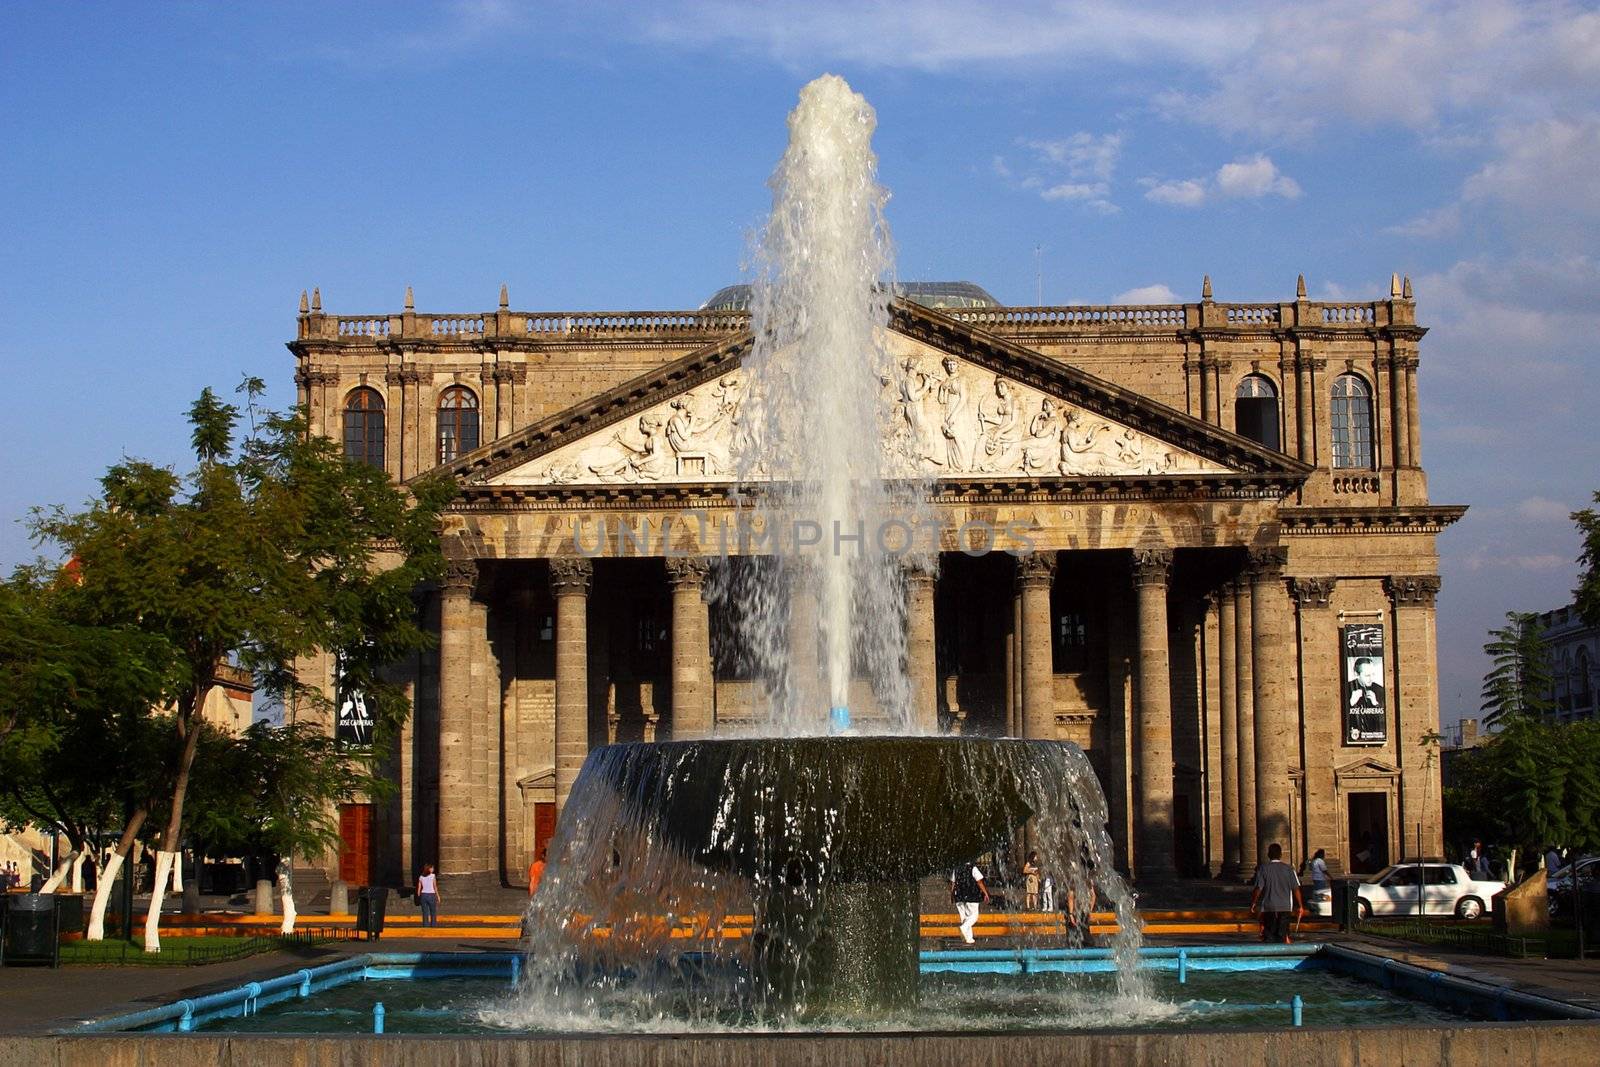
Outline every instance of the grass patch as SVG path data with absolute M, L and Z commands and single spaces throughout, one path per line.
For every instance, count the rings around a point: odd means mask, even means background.
M 326 930 L 310 929 L 285 936 L 170 936 L 162 938 L 161 953 L 145 953 L 142 941 L 111 938 L 97 942 L 79 940 L 62 942 L 59 950 L 62 965 L 117 966 L 195 966 L 241 959 L 265 953 L 321 944 L 334 939 Z

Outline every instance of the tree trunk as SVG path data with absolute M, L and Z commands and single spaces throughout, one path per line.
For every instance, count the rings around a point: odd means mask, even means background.
M 131 849 L 148 814 L 146 808 L 140 807 L 135 810 L 128 820 L 116 849 L 99 875 L 89 924 L 84 939 L 91 941 L 99 941 L 104 939 L 104 918 L 112 887 L 118 873 Z
M 287 935 L 293 933 L 297 916 L 292 891 L 292 883 L 289 865 L 285 863 L 279 866 L 277 877 L 280 890 L 282 913 L 282 922 L 280 928 L 280 934 Z
M 55 893 L 80 859 L 82 855 L 80 848 L 74 847 L 59 864 L 51 876 L 41 887 L 40 893 Z
M 80 894 L 84 891 L 83 867 L 88 857 L 87 851 L 80 851 L 72 867 L 71 878 L 71 893 Z
M 144 948 L 147 953 L 160 953 L 159 918 L 174 857 L 180 847 L 184 800 L 200 734 L 199 712 L 211 687 L 208 683 L 190 692 L 180 704 L 178 720 L 182 729 L 186 731 L 184 747 L 175 778 L 170 816 L 157 857 L 157 873 L 145 922 Z

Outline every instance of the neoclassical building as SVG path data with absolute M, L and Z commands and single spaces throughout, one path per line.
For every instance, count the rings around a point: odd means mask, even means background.
M 970 283 L 903 285 L 886 336 L 900 372 L 883 383 L 895 439 L 932 477 L 942 548 L 937 573 L 908 575 L 908 668 L 917 720 L 942 732 L 1070 739 L 1087 750 L 1108 796 L 1118 857 L 1138 879 L 1248 875 L 1272 840 L 1296 860 L 1323 847 L 1334 871 L 1372 869 L 1392 858 L 1442 851 L 1437 757 L 1423 737 L 1438 727 L 1435 619 L 1436 536 L 1465 509 L 1430 503 L 1421 458 L 1417 375 L 1421 337 L 1409 283 L 1395 280 L 1387 299 L 1356 303 L 1291 302 L 1217 303 L 1206 280 L 1200 302 L 1172 306 L 1004 307 Z M 516 885 L 555 821 L 587 750 L 610 741 L 708 736 L 740 728 L 758 714 L 763 683 L 741 668 L 725 603 L 711 593 L 719 568 L 752 565 L 737 534 L 732 461 L 751 339 L 744 289 L 731 287 L 694 312 L 513 312 L 503 288 L 497 310 L 457 314 L 401 313 L 343 316 L 303 297 L 293 351 L 300 397 L 314 428 L 402 482 L 441 468 L 461 486 L 444 524 L 447 577 L 418 595 L 438 646 L 402 667 L 416 710 L 389 760 L 399 791 L 385 804 L 347 806 L 341 872 L 349 880 L 397 880 L 430 861 L 451 877 Z M 1005 540 L 1000 530 L 1025 531 L 1030 553 Z

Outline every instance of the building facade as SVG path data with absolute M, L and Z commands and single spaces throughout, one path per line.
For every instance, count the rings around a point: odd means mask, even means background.
M 1574 604 L 1536 615 L 1549 654 L 1553 686 L 1546 696 L 1554 706 L 1550 716 L 1560 722 L 1594 718 L 1600 711 L 1600 628 L 1585 623 Z
M 1333 870 L 1372 869 L 1389 857 L 1441 851 L 1438 764 L 1423 736 L 1439 727 L 1435 629 L 1436 536 L 1465 509 L 1429 503 L 1417 414 L 1420 328 L 1408 285 L 1395 279 L 1389 299 L 1352 303 L 1287 302 L 1240 304 L 1203 299 L 1188 305 L 1006 308 L 968 284 L 909 286 L 893 304 L 886 339 L 900 374 L 883 383 L 895 439 L 932 477 L 941 540 L 938 573 L 908 572 L 908 662 L 916 717 L 927 730 L 1068 739 L 1085 748 L 1107 793 L 1118 858 L 1138 879 L 1248 875 L 1273 840 L 1297 860 L 1324 847 Z M 462 489 L 443 522 L 447 576 L 418 595 L 438 645 L 402 668 L 416 710 L 389 758 L 399 790 L 384 806 L 351 806 L 342 872 L 396 881 L 429 861 L 456 878 L 515 884 L 547 837 L 588 749 L 615 740 L 697 737 L 738 729 L 758 714 L 763 686 L 731 656 L 728 608 L 714 593 L 720 569 L 756 565 L 740 543 L 731 472 L 751 329 L 736 290 L 695 312 L 513 312 L 504 289 L 494 312 L 418 314 L 409 293 L 400 314 L 339 316 L 304 296 L 293 351 L 300 397 L 314 428 L 402 481 L 442 468 Z M 1001 537 L 1021 529 L 1031 552 Z M 332 686 L 330 663 L 310 664 Z

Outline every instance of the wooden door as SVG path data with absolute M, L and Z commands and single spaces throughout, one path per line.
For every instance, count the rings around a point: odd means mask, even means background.
M 341 843 L 339 863 L 339 878 L 350 885 L 369 885 L 371 876 L 373 804 L 343 804 L 340 809 L 339 828 Z
M 534 814 L 534 843 L 533 854 L 536 858 L 548 844 L 554 834 L 556 823 L 556 805 L 552 802 L 536 802 Z

